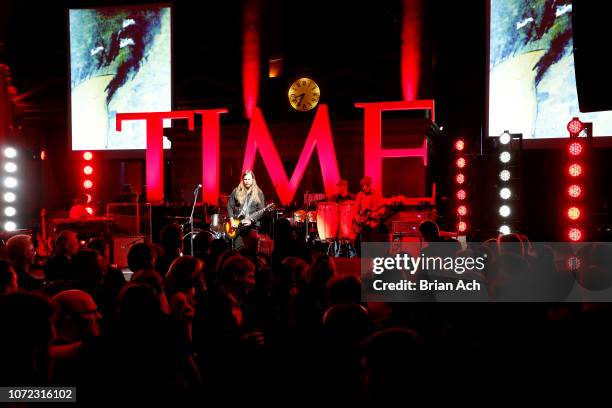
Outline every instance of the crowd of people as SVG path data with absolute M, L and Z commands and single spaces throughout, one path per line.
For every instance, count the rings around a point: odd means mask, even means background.
M 503 364 L 520 362 L 509 357 L 528 338 L 529 349 L 543 358 L 551 350 L 549 345 L 577 347 L 587 339 L 590 345 L 608 342 L 607 325 L 612 315 L 608 304 L 498 304 L 362 303 L 360 277 L 337 268 L 333 256 L 317 253 L 299 238 L 289 223 L 279 222 L 272 256 L 258 252 L 259 237 L 256 229 L 245 231 L 241 250 L 229 248 L 226 241 L 200 234 L 194 238 L 194 256 L 183 255 L 181 226 L 172 224 L 164 227 L 158 244 L 135 243 L 128 252 L 129 270 L 133 273 L 128 281 L 123 272 L 109 264 L 108 241 L 92 238 L 84 249 L 73 231 L 64 231 L 57 235 L 54 254 L 36 271 L 34 246 L 29 235 L 15 235 L 6 242 L 0 263 L 0 385 L 38 386 L 47 385 L 77 386 L 77 399 L 82 403 L 123 400 L 192 403 L 223 400 L 229 403 L 291 399 L 353 402 L 378 401 L 392 397 L 407 384 L 435 384 L 430 375 L 442 370 L 450 375 L 461 366 L 447 367 L 445 360 Z M 426 242 L 439 239 L 431 222 L 421 228 Z

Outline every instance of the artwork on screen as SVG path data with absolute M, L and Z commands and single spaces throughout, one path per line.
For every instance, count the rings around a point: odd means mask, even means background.
M 505 130 L 523 134 L 524 139 L 537 139 L 567 137 L 566 123 L 573 117 L 578 117 L 584 122 L 593 122 L 595 136 L 612 135 L 612 112 L 579 113 L 574 66 L 571 20 L 572 0 L 490 0 L 489 55 L 489 135 L 498 136 Z
M 133 121 L 124 123 L 120 133 L 115 130 L 115 116 L 117 112 L 171 111 L 171 7 L 158 5 L 80 9 L 69 9 L 71 117 L 72 150 L 117 150 L 146 148 L 145 121 Z M 164 137 L 164 148 L 170 148 L 170 142 Z

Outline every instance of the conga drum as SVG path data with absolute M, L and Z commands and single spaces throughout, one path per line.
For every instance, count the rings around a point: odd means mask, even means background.
M 338 207 L 336 203 L 332 202 L 320 202 L 317 206 L 317 231 L 321 240 L 327 240 L 336 238 L 338 227 Z
M 355 239 L 356 233 L 353 224 L 353 201 L 345 201 L 339 205 L 339 237 L 352 240 Z
M 312 240 L 316 239 L 318 235 L 317 216 L 317 211 L 311 210 L 306 213 L 306 234 L 308 240 Z

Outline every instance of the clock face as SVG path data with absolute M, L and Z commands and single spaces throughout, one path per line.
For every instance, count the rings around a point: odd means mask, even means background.
M 288 94 L 290 104 L 296 111 L 308 111 L 314 108 L 318 104 L 320 96 L 320 90 L 318 85 L 310 78 L 305 77 L 296 80 L 290 87 Z

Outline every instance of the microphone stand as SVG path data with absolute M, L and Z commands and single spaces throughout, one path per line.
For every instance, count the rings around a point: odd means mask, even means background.
M 194 237 L 194 214 L 198 196 L 201 186 L 202 185 L 198 185 L 195 190 L 194 193 L 194 201 L 189 221 L 190 223 L 190 230 L 191 256 L 194 256 L 194 249 L 193 245 Z

